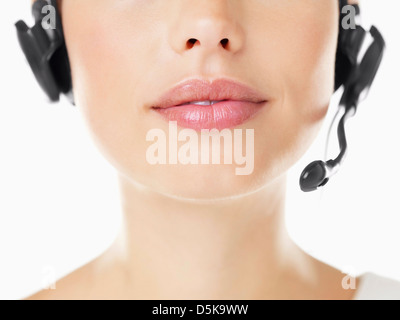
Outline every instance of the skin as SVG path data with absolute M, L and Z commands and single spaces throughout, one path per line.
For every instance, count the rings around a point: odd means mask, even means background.
M 77 106 L 97 147 L 116 170 L 119 177 L 124 227 L 117 239 L 101 256 L 58 281 L 56 290 L 43 290 L 28 299 L 326 299 L 352 299 L 356 291 L 343 289 L 341 285 L 344 274 L 307 254 L 290 239 L 284 224 L 286 183 L 286 173 L 305 153 L 316 137 L 326 116 L 334 84 L 334 67 L 338 28 L 337 0 L 224 1 L 152 0 L 146 1 L 70 0 L 59 1 L 72 71 L 74 93 Z M 159 128 L 168 133 L 168 124 L 150 108 L 154 98 L 184 79 L 192 77 L 217 78 L 222 76 L 239 80 L 265 93 L 270 102 L 256 117 L 236 128 L 254 128 L 255 134 L 254 172 L 247 176 L 234 175 L 235 165 L 150 165 L 144 156 L 149 145 L 145 135 L 150 129 Z M 217 44 L 224 38 L 230 39 L 226 47 Z M 194 46 L 187 42 L 191 37 L 198 40 Z

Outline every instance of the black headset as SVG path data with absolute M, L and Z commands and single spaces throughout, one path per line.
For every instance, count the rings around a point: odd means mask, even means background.
M 299 182 L 301 190 L 305 192 L 313 191 L 325 185 L 333 175 L 337 172 L 344 161 L 347 151 L 347 144 L 344 126 L 346 121 L 356 113 L 357 107 L 361 100 L 361 97 L 365 98 L 373 82 L 382 60 L 385 47 L 385 42 L 379 30 L 373 25 L 369 32 L 373 39 L 372 43 L 368 47 L 361 59 L 358 59 L 364 43 L 367 32 L 362 26 L 356 25 L 354 29 L 350 28 L 346 29 L 342 28 L 342 22 L 345 18 L 347 13 L 345 6 L 349 6 L 347 0 L 339 0 L 340 11 L 338 46 L 336 56 L 335 92 L 343 85 L 343 93 L 338 107 L 344 111 L 338 125 L 337 132 L 340 149 L 340 153 L 335 159 L 331 159 L 327 161 L 317 160 L 309 164 L 302 172 L 300 176 Z M 354 11 L 357 16 L 361 13 L 358 5 L 352 5 Z
M 33 3 L 32 12 L 35 21 L 35 25 L 30 29 L 24 21 L 20 20 L 15 24 L 20 45 L 35 76 L 39 84 L 52 102 L 59 101 L 60 94 L 65 94 L 74 106 L 70 65 L 64 38 L 64 34 L 57 4 L 57 0 L 38 0 Z M 53 29 L 49 25 L 44 26 L 46 18 L 50 14 L 54 14 L 56 24 Z
M 299 182 L 301 190 L 305 192 L 313 191 L 325 185 L 331 176 L 335 174 L 343 162 L 347 152 L 347 145 L 344 126 L 346 121 L 355 114 L 362 94 L 367 93 L 372 84 L 381 62 L 385 48 L 385 41 L 377 28 L 372 26 L 369 32 L 373 40 L 361 59 L 358 59 L 368 31 L 359 25 L 346 29 L 342 27 L 342 22 L 348 13 L 347 9 L 352 8 L 358 16 L 361 12 L 358 5 L 348 6 L 347 0 L 339 0 L 340 17 L 339 22 L 339 31 L 335 70 L 335 92 L 343 85 L 343 93 L 338 108 L 343 108 L 344 114 L 339 122 L 337 132 L 341 151 L 335 159 L 326 161 L 317 160 L 308 165 L 301 174 Z M 64 94 L 74 106 L 71 72 L 59 11 L 56 0 L 36 0 L 32 7 L 32 13 L 36 24 L 30 29 L 22 19 L 16 23 L 17 32 L 20 45 L 39 84 L 52 102 L 59 101 L 60 94 Z M 56 16 L 56 26 L 52 28 L 45 24 L 46 17 L 52 13 Z

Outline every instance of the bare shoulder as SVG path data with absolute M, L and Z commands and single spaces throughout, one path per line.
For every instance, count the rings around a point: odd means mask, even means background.
M 118 243 L 117 238 L 103 253 L 86 264 L 60 279 L 56 281 L 54 289 L 42 290 L 32 295 L 25 298 L 24 300 L 81 300 L 110 299 L 110 295 L 117 298 L 123 297 L 125 293 L 124 289 L 126 286 L 126 269 L 124 264 L 119 258 Z
M 93 271 L 96 259 L 92 261 L 76 270 L 62 278 L 56 281 L 54 288 L 44 289 L 30 296 L 25 298 L 24 300 L 61 300 L 80 299 L 84 299 L 90 295 L 90 292 L 93 288 L 95 282 L 94 279 L 94 275 Z

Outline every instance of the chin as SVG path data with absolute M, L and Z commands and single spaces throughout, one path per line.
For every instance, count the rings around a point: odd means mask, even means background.
M 254 168 L 251 174 L 247 175 L 237 175 L 237 164 L 232 164 L 184 165 L 180 164 L 172 165 L 159 165 L 153 166 L 147 165 L 138 170 L 138 167 L 132 167 L 128 170 L 119 171 L 133 185 L 138 188 L 163 195 L 172 198 L 190 201 L 209 201 L 243 197 L 258 191 L 268 186 L 278 175 L 285 171 L 276 168 L 272 169 L 274 165 L 273 163 L 259 159 L 255 164 Z

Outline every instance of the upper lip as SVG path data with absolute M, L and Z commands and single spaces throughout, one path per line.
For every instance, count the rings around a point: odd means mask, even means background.
M 160 97 L 152 106 L 154 108 L 167 108 L 194 101 L 215 101 L 228 100 L 243 101 L 257 103 L 266 102 L 267 100 L 262 94 L 255 89 L 248 86 L 237 81 L 223 78 L 219 78 L 211 82 L 205 79 L 191 79 L 183 82 L 175 86 Z

